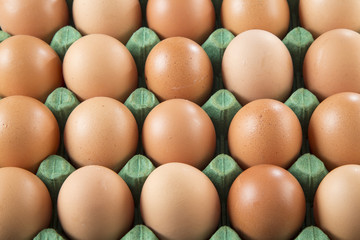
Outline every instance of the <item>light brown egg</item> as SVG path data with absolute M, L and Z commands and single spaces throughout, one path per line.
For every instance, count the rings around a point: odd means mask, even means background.
M 231 122 L 228 133 L 228 142 L 231 155 L 243 169 L 260 164 L 274 164 L 287 169 L 297 158 L 301 148 L 302 142 L 302 131 L 300 123 L 294 112 L 284 104 L 278 101 L 269 99 L 259 99 L 246 105 L 237 112 Z
M 76 94 L 81 101 L 96 96 L 102 96 L 111 97 L 123 102 L 127 99 L 131 92 L 135 90 L 138 84 L 138 78 L 136 65 L 134 60 L 128 49 L 120 42 L 114 38 L 103 34 L 92 34 L 81 38 L 71 45 L 64 57 L 63 66 L 64 79 L 67 87 Z
M 360 30 L 360 19 L 358 14 L 360 10 L 360 1 L 356 0 L 344 0 L 340 1 L 336 0 L 300 0 L 299 3 L 299 15 L 301 26 L 310 31 L 314 38 L 316 38 L 322 34 L 330 30 L 340 28 L 344 28 L 353 30 L 359 32 Z
M 75 26 L 83 35 L 100 33 L 101 34 L 105 34 L 113 37 L 125 44 L 127 43 L 131 36 L 141 25 L 142 17 L 140 4 L 139 0 L 123 0 L 101 1 L 74 0 L 72 9 L 74 22 Z
M 215 11 L 211 0 L 196 0 L 198 1 L 190 0 L 173 1 L 165 0 L 148 0 L 146 10 L 146 17 L 149 28 L 155 31 L 161 39 L 172 37 L 185 37 L 193 40 L 200 44 L 204 42 L 213 31 L 215 26 Z
M 105 239 L 119 239 L 130 230 L 134 216 L 134 202 L 129 188 L 123 179 L 113 171 L 105 167 L 93 165 L 80 168 L 74 172 L 65 180 L 59 192 L 57 206 L 58 214 L 61 225 L 68 236 L 72 239 L 94 240 Z
M 228 197 L 228 213 L 232 227 L 237 231 L 242 239 L 270 239 L 283 240 L 294 239 L 301 227 L 305 218 L 305 210 L 306 210 L 304 193 L 299 183 L 294 176 L 284 169 L 275 165 L 262 164 L 250 168 L 246 170 L 237 177 L 231 186 Z
M 48 227 L 51 219 L 52 209 L 52 205 L 50 195 L 44 183 L 34 174 L 24 169 L 13 167 L 2 167 L 0 170 L 0 207 L 1 211 L 0 218 L 0 239 L 8 239 L 25 240 L 32 239 L 42 230 Z
M 360 64 L 360 34 L 354 31 L 346 29 L 336 29 L 324 33 L 311 44 L 305 56 L 303 66 L 303 74 L 305 86 L 321 101 L 330 96 L 336 93 L 349 91 L 360 93 L 360 68 L 358 67 Z
M 221 21 L 223 26 L 235 35 L 237 35 L 247 30 L 254 29 L 260 29 L 268 31 L 280 38 L 283 39 L 288 31 L 290 20 L 290 12 L 287 0 L 270 0 L 264 1 L 242 0 L 223 0 L 221 8 Z
M 281 101 L 285 101 L 290 95 L 293 83 L 293 65 L 290 53 L 281 40 L 274 35 L 264 30 L 249 30 L 240 34 L 233 39 L 225 50 L 222 62 L 222 75 L 225 88 L 232 92 L 240 103 L 243 105 L 256 99 L 265 98 L 271 98 Z
M 331 170 L 339 166 L 347 164 L 360 164 L 360 149 L 357 143 L 360 143 L 360 118 L 359 114 L 360 110 L 360 94 L 347 92 L 346 92 L 333 95 L 324 100 L 315 110 L 312 115 L 309 123 L 308 134 L 309 143 L 311 152 L 323 161 L 327 169 Z
M 67 4 L 65 0 L 28 0 L 24 1 L 20 0 L 0 0 L 0 25 L 2 30 L 12 35 L 30 35 L 41 39 L 49 43 L 57 31 L 64 26 L 68 24 L 69 18 L 69 13 Z
M 333 240 L 348 240 L 357 239 L 360 234 L 359 224 L 360 218 L 360 207 L 359 203 L 360 199 L 360 191 L 359 187 L 360 181 L 360 165 L 344 165 L 332 170 L 321 182 L 316 192 L 314 200 L 314 216 L 316 224 L 319 227 Z
M 62 87 L 64 83 L 62 75 L 62 64 L 60 58 L 52 48 L 45 42 L 35 37 L 24 35 L 17 35 L 4 40 L 0 45 L 0 96 L 2 97 L 14 95 L 24 95 L 33 97 L 43 102 L 44 102 L 49 94 L 58 87 Z
M 64 131 L 64 142 L 66 150 L 73 164 L 77 167 L 89 165 L 101 165 L 112 169 L 118 172 L 135 153 L 137 148 L 138 138 L 138 129 L 136 121 L 129 109 L 122 103 L 114 99 L 106 97 L 94 97 L 83 102 L 72 111 L 66 123 Z
M 199 170 L 189 165 L 181 163 L 169 163 L 156 168 L 147 178 L 142 189 L 140 200 L 140 211 L 145 224 L 156 234 L 159 239 L 209 239 L 217 228 L 220 216 L 220 202 L 218 194 L 215 187 L 208 177 Z
M 12 166 L 24 168 L 33 172 L 36 172 L 41 162 L 48 156 L 56 153 L 59 145 L 60 136 L 58 124 L 52 113 L 44 104 L 37 100 L 26 96 L 11 96 L 0 100 L 0 167 Z
M 216 142 L 216 135 L 214 126 L 210 118 L 203 109 L 194 103 L 187 100 L 179 99 L 173 99 L 161 103 L 152 110 L 145 119 L 142 132 L 142 141 L 146 156 L 150 158 L 156 166 L 171 162 L 180 162 L 188 164 L 198 168 L 202 170 L 209 164 L 215 152 Z
M 204 104 L 209 97 L 211 92 L 213 81 L 213 71 L 210 59 L 206 53 L 199 44 L 189 39 L 182 37 L 174 37 L 163 40 L 152 49 L 147 58 L 145 65 L 145 78 L 147 87 L 155 94 L 160 101 L 176 98 L 183 98 L 194 102 L 200 105 Z

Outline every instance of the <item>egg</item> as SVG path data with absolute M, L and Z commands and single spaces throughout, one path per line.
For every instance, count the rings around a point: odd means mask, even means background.
M 359 203 L 360 199 L 360 192 L 358 187 L 360 183 L 360 165 L 356 164 L 356 165 L 349 164 L 338 167 L 333 170 L 328 174 L 325 177 L 321 182 L 316 192 L 314 200 L 314 216 L 316 224 L 319 227 L 328 235 L 328 237 L 334 240 L 357 239 L 360 233 L 360 230 L 358 224 L 360 220 L 360 207 Z
M 247 104 L 236 113 L 230 124 L 228 132 L 228 138 L 229 150 L 231 155 L 243 169 L 259 164 L 274 164 L 287 169 L 297 158 L 300 152 L 302 144 L 302 131 L 300 123 L 294 112 L 284 104 L 276 100 L 268 99 L 259 99 Z
M 94 97 L 83 102 L 72 111 L 65 125 L 64 132 L 64 142 L 65 148 L 73 164 L 77 167 L 89 165 L 101 165 L 112 169 L 118 172 L 135 153 L 137 148 L 138 138 L 138 129 L 136 121 L 129 109 L 122 103 L 114 99 L 106 97 Z
M 322 34 L 330 30 L 340 28 L 344 28 L 353 30 L 359 32 L 360 30 L 360 20 L 358 16 L 358 12 L 360 11 L 360 2 L 357 0 L 345 0 L 341 1 L 333 0 L 300 0 L 299 3 L 299 17 L 301 26 L 310 31 L 314 38 L 318 37 Z
M 321 101 L 330 96 L 336 93 L 349 91 L 360 93 L 360 68 L 358 67 L 360 63 L 360 34 L 354 31 L 347 29 L 334 29 L 323 34 L 311 44 L 305 56 L 303 66 L 303 77 L 306 88 L 312 92 Z
M 199 170 L 189 165 L 182 163 L 167 163 L 157 168 L 149 175 L 144 184 L 141 192 L 140 201 L 140 211 L 145 224 L 156 234 L 159 239 L 209 239 L 216 229 L 218 225 L 220 216 L 220 202 L 218 194 L 215 187 L 207 176 Z
M 284 38 L 289 29 L 290 17 L 290 12 L 288 2 L 285 0 L 272 0 L 264 1 L 242 0 L 223 0 L 221 7 L 221 20 L 223 27 L 231 31 L 235 36 L 247 30 L 254 29 L 260 29 L 268 31 L 280 38 Z
M 131 92 L 135 90 L 138 84 L 138 78 L 136 65 L 134 60 L 128 49 L 120 42 L 115 38 L 102 34 L 91 34 L 81 38 L 72 44 L 65 55 L 63 63 L 63 70 L 64 78 L 67 88 L 76 94 L 80 101 L 93 97 L 102 96 L 111 97 L 123 102 L 127 99 Z
M 73 18 L 76 29 L 80 31 L 83 35 L 100 33 L 101 34 L 105 34 L 113 37 L 126 44 L 132 35 L 141 25 L 142 17 L 140 3 L 138 0 L 123 0 L 101 1 L 74 0 L 72 7 Z
M 52 48 L 45 42 L 35 37 L 24 35 L 18 35 L 5 39 L 0 45 L 0 96 L 3 97 L 14 95 L 24 95 L 33 97 L 43 102 L 44 102 L 49 94 L 58 87 L 64 86 L 64 83 L 62 73 L 62 64 L 60 58 Z
M 181 98 L 189 100 L 201 105 L 208 99 L 211 93 L 213 82 L 213 71 L 210 59 L 206 53 L 199 44 L 189 39 L 182 37 L 173 37 L 164 40 L 157 44 L 150 52 L 145 63 L 145 79 L 147 87 L 155 94 L 160 101 L 176 98 Z
M 65 0 L 29 0 L 25 1 L 19 0 L 0 0 L 0 25 L 2 30 L 12 35 L 30 35 L 41 39 L 49 43 L 58 30 L 68 24 L 69 20 L 69 13 L 67 4 Z
M 60 137 L 59 128 L 56 120 L 52 113 L 44 104 L 37 100 L 30 97 L 22 96 L 11 96 L 0 100 L 0 167 L 20 167 L 36 173 L 41 162 L 48 156 L 56 153 L 59 146 Z
M 232 92 L 239 102 L 244 105 L 253 100 L 263 98 L 271 98 L 281 101 L 285 101 L 289 96 L 291 92 L 293 83 L 293 65 L 290 53 L 281 40 L 269 32 L 262 30 L 255 29 L 246 31 L 236 36 L 229 44 L 224 53 L 222 63 L 222 77 L 225 88 Z
M 360 110 L 360 94 L 348 92 L 339 93 L 325 99 L 314 111 L 310 119 L 308 131 L 308 138 L 311 152 L 316 155 L 319 159 L 323 161 L 327 169 L 331 170 L 339 166 L 347 164 L 360 164 L 360 149 L 356 143 L 360 142 L 360 118 L 359 114 Z
M 179 99 L 172 99 L 161 103 L 152 110 L 145 119 L 142 131 L 142 142 L 146 156 L 149 157 L 156 166 L 171 162 L 179 162 L 189 164 L 202 170 L 207 166 L 212 159 L 215 152 L 216 142 L 216 135 L 214 126 L 210 118 L 203 109 L 194 103 L 187 100 Z
M 199 44 L 203 43 L 213 31 L 215 26 L 215 12 L 213 4 L 211 0 L 198 0 L 196 1 L 190 0 L 172 1 L 164 0 L 148 0 L 146 10 L 146 17 L 148 26 L 158 34 L 161 39 L 172 37 L 185 37 L 191 39 Z
M 134 216 L 134 202 L 129 188 L 123 179 L 113 171 L 105 167 L 93 165 L 80 168 L 73 172 L 64 182 L 60 189 L 57 202 L 57 207 L 60 223 L 68 237 L 72 239 L 96 240 L 103 239 L 119 239 L 130 230 Z
M 278 240 L 285 239 L 294 239 L 301 227 L 305 218 L 305 209 L 306 209 L 304 192 L 296 178 L 283 168 L 277 166 L 265 164 L 261 164 L 250 168 L 246 170 L 237 177 L 230 188 L 228 198 L 228 213 L 232 227 L 236 230 L 242 239 L 274 239 Z
M 34 174 L 26 170 L 15 167 L 0 167 L 0 174 L 0 239 L 12 239 L 23 240 L 32 239 L 43 229 L 48 227 L 50 223 L 52 211 L 52 205 L 50 195 L 44 183 Z

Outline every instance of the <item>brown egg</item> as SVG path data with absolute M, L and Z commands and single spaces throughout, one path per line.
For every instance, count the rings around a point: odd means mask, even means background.
M 114 98 L 122 102 L 136 89 L 138 82 L 137 68 L 134 60 L 128 49 L 120 42 L 114 38 L 103 34 L 92 34 L 81 38 L 71 45 L 64 57 L 63 66 L 64 79 L 68 88 L 75 93 L 80 100 L 84 100 L 96 96 L 105 96 Z
M 223 0 L 221 8 L 221 21 L 223 26 L 235 35 L 250 29 L 260 29 L 268 31 L 280 38 L 284 38 L 289 29 L 290 17 L 290 12 L 287 0 L 270 0 L 264 1 L 242 0 Z
M 225 88 L 232 92 L 240 103 L 243 105 L 256 99 L 265 98 L 271 98 L 281 101 L 285 101 L 290 95 L 293 83 L 293 66 L 291 56 L 288 50 L 281 40 L 274 35 L 264 30 L 249 30 L 240 34 L 233 39 L 225 50 L 222 62 L 222 75 Z
M 56 153 L 59 145 L 60 134 L 57 122 L 50 110 L 42 103 L 35 99 L 24 96 L 11 96 L 0 100 L 0 167 L 12 166 L 24 168 L 35 173 L 41 162 L 48 156 Z
M 60 59 L 56 53 L 48 44 L 41 40 L 31 36 L 19 35 L 8 38 L 0 44 L 0 96 L 2 97 L 14 95 L 24 95 L 33 97 L 43 102 L 44 102 L 49 94 L 58 87 L 63 86 L 62 68 L 62 64 Z
M 64 26 L 68 24 L 69 18 L 68 6 L 65 0 L 29 0 L 25 1 L 19 0 L 0 0 L 0 25 L 3 31 L 7 32 L 12 35 L 30 35 L 41 39 L 49 43 L 57 31 Z
M 215 231 L 218 225 L 220 218 L 220 202 L 218 194 L 215 187 L 208 177 L 199 170 L 189 165 L 181 163 L 169 163 L 156 168 L 148 177 L 143 186 L 140 199 L 140 211 L 145 224 L 156 234 L 159 239 L 208 239 Z
M 297 158 L 301 148 L 302 142 L 302 131 L 300 123 L 294 112 L 284 104 L 278 101 L 269 99 L 259 99 L 246 105 L 238 111 L 232 120 L 229 128 L 228 137 L 229 148 L 231 155 L 243 169 L 259 164 L 274 164 L 287 169 Z
M 360 8 L 360 1 L 356 0 L 344 0 L 340 1 L 336 0 L 300 0 L 299 3 L 299 15 L 301 26 L 310 31 L 314 38 L 316 38 L 322 34 L 330 30 L 340 28 L 344 28 L 353 30 L 359 32 L 360 30 L 360 19 L 358 15 Z
M 173 99 L 161 103 L 152 110 L 145 119 L 142 132 L 142 142 L 146 154 L 153 162 L 156 166 L 171 162 L 180 162 L 188 164 L 198 168 L 202 170 L 209 164 L 215 152 L 216 142 L 216 135 L 214 126 L 210 118 L 203 109 L 194 103 L 187 100 L 179 99 Z
M 113 37 L 125 44 L 127 43 L 131 36 L 142 24 L 142 19 L 140 3 L 138 0 L 124 0 L 102 1 L 74 0 L 73 3 L 73 17 L 76 28 L 84 35 L 89 34 L 97 34 L 95 33 L 105 34 Z
M 213 31 L 215 26 L 215 11 L 211 0 L 196 0 L 198 1 L 190 0 L 173 1 L 163 0 L 148 0 L 146 11 L 146 17 L 149 28 L 155 31 L 161 39 L 172 37 L 185 37 L 193 40 L 200 44 L 204 42 Z
M 74 172 L 65 180 L 59 192 L 57 206 L 58 214 L 61 225 L 68 236 L 72 239 L 96 240 L 103 239 L 119 239 L 131 228 L 134 215 L 134 202 L 129 188 L 123 179 L 113 171 L 107 168 L 100 166 L 93 165 L 80 168 Z
M 336 93 L 349 91 L 360 93 L 360 34 L 351 30 L 345 29 L 336 29 L 324 33 L 311 44 L 305 56 L 303 66 L 303 75 L 306 88 L 316 95 L 316 96 L 320 101 Z
M 309 123 L 308 132 L 309 143 L 311 152 L 323 161 L 327 169 L 331 170 L 339 166 L 347 164 L 360 164 L 360 149 L 357 143 L 360 143 L 360 118 L 359 114 L 360 110 L 360 94 L 347 92 L 339 93 L 325 99 L 315 110 L 312 115 Z
M 195 42 L 189 39 L 181 37 L 174 37 L 163 40 L 159 43 L 150 51 L 145 64 L 145 78 L 148 89 L 154 93 L 160 101 L 176 98 L 183 98 L 194 102 L 200 105 L 204 104 L 209 97 L 212 89 L 213 79 L 213 71 L 210 59 L 204 50 Z
M 50 195 L 44 183 L 34 174 L 24 169 L 13 167 L 2 167 L 0 170 L 0 207 L 1 211 L 0 218 L 0 239 L 8 239 L 25 240 L 32 239 L 43 229 L 48 227 L 51 219 L 52 209 L 52 205 Z
M 278 240 L 285 239 L 294 239 L 301 227 L 305 217 L 305 197 L 301 186 L 294 176 L 284 169 L 275 165 L 262 164 L 250 168 L 246 170 L 237 177 L 231 186 L 228 197 L 228 213 L 232 227 L 238 232 L 241 238 L 246 239 L 274 239 Z
M 106 97 L 94 97 L 83 102 L 72 111 L 66 123 L 64 131 L 64 142 L 66 150 L 73 164 L 77 167 L 88 165 L 101 165 L 112 169 L 118 172 L 135 153 L 137 148 L 138 138 L 138 129 L 136 121 L 129 109 L 122 103 L 114 99 Z
M 359 203 L 360 199 L 360 191 L 359 187 L 360 183 L 360 165 L 344 165 L 333 170 L 322 180 L 316 192 L 314 200 L 314 216 L 317 226 L 321 228 L 332 240 L 347 240 L 358 239 L 360 232 L 359 226 L 360 216 L 360 207 Z

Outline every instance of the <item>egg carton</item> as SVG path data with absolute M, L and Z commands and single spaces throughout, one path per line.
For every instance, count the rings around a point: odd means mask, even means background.
M 202 107 L 210 117 L 216 129 L 216 152 L 213 159 L 203 171 L 214 184 L 219 194 L 221 202 L 221 217 L 218 228 L 211 238 L 213 240 L 240 239 L 237 233 L 232 229 L 227 212 L 227 196 L 232 183 L 242 170 L 229 154 L 227 135 L 230 122 L 241 106 L 232 93 L 224 88 L 221 75 L 221 64 L 223 53 L 235 35 L 220 26 L 220 11 L 222 0 L 213 0 L 216 14 L 216 29 L 202 45 L 209 57 L 213 66 L 214 76 L 212 95 Z M 298 9 L 298 0 L 288 0 L 291 16 L 289 31 L 283 41 L 290 52 L 293 61 L 294 73 L 294 82 L 291 96 L 284 103 L 291 108 L 300 120 L 303 133 L 303 143 L 299 157 L 288 170 L 300 183 L 304 191 L 306 199 L 306 215 L 303 226 L 296 239 L 317 240 L 329 239 L 315 224 L 313 216 L 313 200 L 318 185 L 328 172 L 320 159 L 310 153 L 307 137 L 307 130 L 310 117 L 319 103 L 316 97 L 304 87 L 302 76 L 302 63 L 306 52 L 313 41 L 311 34 L 299 26 Z M 45 104 L 52 112 L 56 118 L 61 132 L 61 143 L 57 155 L 50 156 L 42 162 L 37 172 L 37 176 L 44 182 L 50 193 L 53 205 L 53 214 L 50 228 L 42 230 L 34 239 L 40 240 L 51 239 L 65 239 L 57 214 L 56 206 L 58 193 L 63 182 L 75 169 L 70 162 L 63 143 L 63 131 L 67 118 L 74 108 L 80 103 L 75 94 L 65 88 L 58 88 L 49 95 Z M 126 99 L 125 104 L 135 117 L 140 133 L 146 116 L 159 102 L 154 94 L 146 89 L 144 73 L 145 60 L 150 51 L 160 40 L 156 33 L 147 27 L 145 18 L 143 18 L 143 26 L 134 33 L 126 45 L 133 57 L 137 65 L 139 81 L 138 88 Z M 121 170 L 119 174 L 128 185 L 134 198 L 135 206 L 134 227 L 121 239 L 157 239 L 154 233 L 142 223 L 139 206 L 141 189 L 147 177 L 155 168 L 151 161 L 145 155 L 141 143 L 141 133 L 136 156 L 133 156 Z M 51 46 L 62 59 L 70 45 L 83 36 L 75 28 L 70 25 L 59 30 L 52 39 Z M 0 31 L 0 42 L 11 36 L 7 33 Z M 143 14 L 148 0 L 140 0 Z M 67 0 L 69 6 L 73 5 L 71 0 Z

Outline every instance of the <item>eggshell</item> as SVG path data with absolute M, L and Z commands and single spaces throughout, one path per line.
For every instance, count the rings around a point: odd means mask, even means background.
M 134 215 L 134 202 L 129 188 L 123 179 L 113 171 L 105 167 L 93 165 L 83 167 L 72 173 L 64 182 L 59 192 L 57 206 L 59 219 L 66 234 L 72 239 L 96 240 L 103 239 L 119 239 L 131 228 Z
M 302 131 L 300 123 L 294 112 L 284 104 L 278 101 L 270 99 L 259 99 L 248 104 L 239 110 L 231 121 L 228 133 L 228 142 L 231 155 L 243 169 L 259 164 L 274 164 L 287 169 L 297 158 L 301 148 L 302 142 Z
M 63 63 L 63 69 L 64 79 L 67 87 L 76 94 L 80 101 L 97 96 L 103 96 L 115 98 L 122 102 L 136 89 L 138 83 L 137 70 L 135 62 L 132 56 L 126 47 L 120 42 L 114 38 L 103 34 L 92 34 L 81 38 L 72 44 L 65 55 Z
M 59 128 L 56 119 L 48 108 L 42 103 L 35 99 L 24 96 L 11 96 L 0 100 L 0 167 L 10 166 L 19 167 L 35 172 L 43 160 L 48 156 L 57 152 L 60 137 Z
M 189 165 L 181 163 L 167 163 L 155 169 L 147 178 L 143 186 L 140 199 L 140 206 L 141 214 L 145 224 L 156 234 L 159 239 L 209 239 L 216 229 L 220 218 L 220 201 L 216 189 L 208 177 L 199 170 Z
M 300 0 L 299 3 L 299 14 L 300 22 L 301 26 L 310 31 L 314 38 L 318 37 L 322 34 L 333 29 L 342 28 L 350 29 L 359 32 L 360 30 L 360 19 L 358 15 L 360 8 L 360 2 L 357 0 L 345 0 L 341 1 L 335 0 Z
M 264 30 L 249 30 L 240 34 L 233 39 L 225 50 L 222 62 L 222 75 L 225 88 L 232 92 L 240 103 L 244 105 L 249 102 L 261 98 L 271 98 L 284 102 L 290 95 L 293 83 L 293 65 L 290 53 L 281 40 L 274 35 Z
M 303 66 L 303 74 L 305 86 L 321 101 L 330 96 L 336 93 L 349 91 L 360 93 L 360 39 L 360 34 L 354 31 L 346 29 L 336 29 L 324 33 L 311 44 L 305 56 Z
M 74 25 L 83 35 L 100 33 L 101 34 L 105 34 L 113 37 L 125 44 L 127 43 L 131 36 L 141 25 L 141 21 L 142 19 L 140 3 L 138 0 L 122 0 L 102 1 L 74 0 L 72 6 Z
M 59 29 L 68 24 L 69 18 L 68 6 L 65 0 L 29 0 L 25 1 L 19 0 L 0 0 L 0 25 L 2 30 L 12 35 L 30 35 L 41 39 L 49 43 L 54 35 Z
M 110 168 L 117 172 L 122 168 L 131 157 L 135 154 L 138 141 L 138 129 L 136 121 L 134 117 L 124 104 L 114 99 L 106 97 L 94 97 L 83 102 L 72 111 L 65 125 L 64 132 L 64 142 L 66 150 L 73 164 L 77 167 L 96 164 Z
M 278 240 L 285 239 L 294 239 L 301 227 L 305 217 L 305 210 L 306 210 L 304 193 L 299 183 L 294 176 L 284 169 L 277 166 L 265 164 L 261 164 L 250 168 L 246 170 L 237 177 L 231 186 L 228 197 L 228 212 L 231 224 L 243 239 L 274 239 Z
M 43 102 L 44 102 L 49 94 L 58 87 L 63 86 L 62 65 L 61 60 L 53 49 L 45 42 L 35 37 L 23 35 L 18 35 L 5 39 L 0 45 L 0 96 L 2 97 L 14 95 L 24 95 L 33 97 Z
M 172 37 L 164 40 L 157 44 L 150 52 L 146 60 L 145 67 L 145 77 L 147 88 L 154 93 L 160 101 L 176 98 L 181 98 L 189 100 L 201 105 L 209 98 L 212 89 L 213 81 L 213 71 L 210 59 L 204 50 L 195 42 L 189 39 L 182 37 Z
M 321 228 L 332 240 L 346 240 L 357 239 L 360 234 L 359 224 L 360 218 L 360 207 L 359 203 L 360 199 L 360 191 L 359 187 L 360 181 L 360 165 L 345 165 L 334 169 L 328 174 L 325 177 L 320 184 L 316 192 L 314 200 L 314 216 L 317 226 Z
M 0 239 L 10 239 L 25 240 L 32 239 L 43 229 L 48 227 L 51 219 L 52 209 L 52 205 L 50 195 L 45 185 L 37 176 L 26 170 L 14 167 L 1 167 L 0 172 Z
M 264 1 L 242 0 L 223 0 L 221 7 L 221 20 L 223 27 L 231 31 L 235 36 L 247 30 L 254 29 L 260 29 L 268 31 L 280 38 L 283 39 L 288 31 L 290 20 L 290 12 L 288 2 L 285 0 L 270 0 Z
M 360 110 L 360 94 L 348 92 L 344 92 L 333 95 L 324 100 L 314 111 L 310 119 L 308 131 L 308 138 L 311 152 L 316 155 L 319 159 L 323 161 L 327 169 L 331 170 L 339 166 L 347 164 L 360 164 L 360 149 L 357 143 L 360 143 L 360 118 L 359 114 Z
M 152 110 L 145 119 L 142 132 L 142 141 L 146 156 L 150 158 L 155 165 L 159 165 L 171 162 L 181 162 L 191 165 L 200 169 L 204 169 L 212 159 L 215 151 L 216 143 L 216 135 L 214 126 L 211 120 L 204 110 L 194 103 L 187 100 L 179 99 L 172 99 L 161 103 Z
M 213 31 L 215 26 L 215 11 L 211 0 L 198 0 L 196 1 L 190 0 L 172 1 L 164 0 L 148 0 L 146 10 L 146 18 L 149 27 L 156 32 L 161 39 L 180 36 L 181 37 L 185 37 L 193 40 L 200 44 L 204 42 Z

